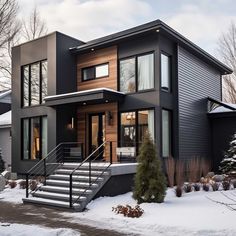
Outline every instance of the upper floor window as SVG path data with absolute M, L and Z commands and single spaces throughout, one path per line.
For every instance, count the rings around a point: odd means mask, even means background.
M 106 77 L 110 76 L 109 75 L 109 70 L 108 63 L 105 63 L 107 64 L 98 65 L 90 67 L 84 68 L 82 70 L 82 80 L 84 81 L 96 79 Z
M 120 62 L 120 91 L 127 93 L 130 93 L 154 88 L 154 55 L 155 54 L 151 53 L 150 54 L 142 55 L 126 59 L 122 59 Z
M 23 84 L 22 88 L 23 88 L 22 94 L 23 98 L 22 99 L 23 105 L 24 107 L 29 106 L 38 105 L 44 102 L 44 99 L 47 94 L 47 61 L 45 60 L 40 62 L 39 62 L 28 65 L 22 67 L 22 72 Z
M 169 91 L 170 91 L 171 87 L 170 80 L 171 82 L 171 60 L 170 56 L 164 55 L 166 54 L 161 54 L 161 86 L 162 90 Z

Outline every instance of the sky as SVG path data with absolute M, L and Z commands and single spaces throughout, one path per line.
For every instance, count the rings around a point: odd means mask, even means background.
M 226 31 L 232 21 L 236 23 L 236 4 L 235 0 L 19 0 L 20 10 L 20 14 L 22 17 L 30 13 L 33 7 L 37 6 L 40 12 L 42 18 L 46 21 L 49 32 L 57 30 L 86 42 L 86 41 L 100 37 L 123 30 L 158 19 L 163 21 L 196 44 L 213 55 L 217 57 L 217 42 L 221 34 Z

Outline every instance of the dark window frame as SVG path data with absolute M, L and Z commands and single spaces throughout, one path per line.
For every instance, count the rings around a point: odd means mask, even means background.
M 81 81 L 84 82 L 94 80 L 105 78 L 106 78 L 110 76 L 110 71 L 109 62 L 107 62 L 105 63 L 98 64 L 91 66 L 85 67 L 81 69 Z M 96 67 L 103 66 L 103 65 L 107 65 L 108 67 L 108 75 L 104 76 L 101 76 L 97 77 L 96 74 Z M 87 69 L 93 69 L 94 71 L 94 78 L 92 78 L 85 80 L 84 77 L 84 71 Z
M 118 91 L 120 91 L 120 80 L 121 82 L 120 75 L 120 62 L 124 60 L 133 59 L 134 57 L 135 61 L 135 91 L 133 92 L 127 92 L 124 94 L 132 94 L 145 92 L 152 91 L 156 89 L 155 72 L 155 66 L 156 60 L 155 51 L 153 50 L 151 51 L 150 51 L 133 55 L 125 57 L 119 59 L 118 64 L 118 78 Z M 153 86 L 154 84 L 153 88 L 146 89 L 140 90 L 138 88 L 138 72 L 137 74 L 138 68 L 138 57 L 144 56 L 146 55 L 150 55 L 152 54 L 153 56 L 153 79 L 154 81 Z
M 160 72 L 160 88 L 162 92 L 164 92 L 171 93 L 172 91 L 172 55 L 169 54 L 164 51 L 161 51 L 160 56 L 160 66 L 159 64 Z M 168 65 L 169 63 L 169 77 L 168 79 L 169 85 L 168 89 L 166 89 L 163 87 L 162 86 L 162 58 L 161 58 L 162 56 L 163 55 L 169 58 L 168 63 L 169 61 Z
M 173 157 L 173 110 L 163 107 L 161 109 L 161 155 L 163 158 L 167 158 L 171 156 Z M 164 156 L 163 153 L 163 128 L 162 124 L 163 120 L 163 110 L 169 112 L 169 156 Z
M 42 59 L 44 60 L 37 61 L 29 64 L 23 65 L 21 67 L 21 107 L 23 108 L 39 106 L 39 105 L 43 104 L 42 97 L 42 64 L 43 62 L 47 62 L 47 59 Z M 39 104 L 32 105 L 31 102 L 31 66 L 35 64 L 39 64 Z M 24 68 L 27 67 L 29 68 L 28 89 L 28 96 L 29 102 L 28 100 L 28 105 L 25 106 L 24 103 L 24 93 L 25 95 L 24 86 Z M 47 77 L 47 81 L 48 83 L 48 79 Z M 48 71 L 48 68 L 47 69 Z
M 26 117 L 21 119 L 21 160 L 26 161 L 37 161 L 42 159 L 42 137 L 43 127 L 42 123 L 43 121 L 43 117 L 48 117 L 45 115 L 41 116 Z M 31 124 L 32 119 L 35 119 L 33 118 L 38 118 L 40 119 L 39 123 L 40 125 L 39 129 L 40 135 L 39 133 L 40 139 L 40 152 L 39 154 L 40 158 L 32 159 L 31 152 L 31 133 L 32 129 Z M 29 127 L 28 128 L 28 144 L 29 148 L 28 159 L 24 159 L 24 128 L 23 123 L 24 125 L 24 120 L 28 120 Z
M 156 123 L 155 125 L 156 116 L 155 107 L 147 107 L 149 108 L 133 109 L 123 111 L 119 111 L 118 114 L 118 147 L 121 147 L 121 117 L 122 113 L 127 113 L 134 112 L 135 114 L 135 131 L 136 129 L 135 138 L 135 142 L 136 154 L 137 156 L 139 151 L 141 144 L 140 146 L 138 138 L 139 136 L 139 131 L 140 133 L 138 126 L 138 112 L 142 111 L 151 110 L 154 112 L 154 139 L 153 141 L 155 145 L 156 143 Z

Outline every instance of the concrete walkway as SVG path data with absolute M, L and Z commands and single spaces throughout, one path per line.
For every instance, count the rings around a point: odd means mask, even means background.
M 61 212 L 58 210 L 47 208 L 31 205 L 16 204 L 5 202 L 0 202 L 0 222 L 5 223 L 5 222 L 12 223 L 25 224 L 32 225 L 32 224 L 44 226 L 52 228 L 69 228 L 74 230 L 80 232 L 81 236 L 118 236 L 125 235 L 114 231 L 106 230 L 99 229 L 75 223 L 70 223 L 67 218 L 59 214 Z

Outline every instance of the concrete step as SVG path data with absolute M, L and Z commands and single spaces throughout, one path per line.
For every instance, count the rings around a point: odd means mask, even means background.
M 91 163 L 91 166 L 92 170 L 103 170 L 110 165 L 109 163 L 105 162 L 94 162 L 96 163 Z M 64 163 L 61 167 L 60 165 L 60 169 L 66 169 L 73 170 L 81 164 L 79 163 Z M 88 170 L 89 168 L 89 163 L 87 162 L 85 163 L 78 168 L 81 170 Z
M 51 186 L 42 186 L 41 185 L 40 190 L 50 192 L 61 193 L 65 193 L 69 194 L 69 187 L 65 187 Z M 93 191 L 89 189 L 86 190 L 85 188 L 73 188 L 73 194 L 82 194 L 86 195 L 88 194 L 92 194 Z
M 51 199 L 53 200 L 60 201 L 64 201 L 69 202 L 69 194 L 57 193 L 48 192 L 44 191 L 38 191 L 34 193 L 33 192 L 33 196 L 39 198 Z M 79 196 L 75 195 L 72 195 L 72 197 L 73 201 L 78 200 L 78 202 L 85 201 L 86 201 L 86 197 L 85 196 L 81 196 L 80 197 L 79 200 L 78 198 Z
M 69 182 L 70 177 L 69 175 L 55 174 L 50 176 L 49 175 L 49 179 L 60 180 L 68 180 Z M 88 182 L 89 180 L 89 176 L 85 176 L 75 175 L 77 176 L 72 176 L 73 181 L 79 181 Z M 103 181 L 103 178 L 94 176 L 91 176 L 91 181 Z
M 100 170 L 101 171 L 97 170 L 97 171 L 92 170 L 91 173 L 92 176 L 100 176 L 101 174 L 104 175 L 109 175 L 109 171 L 106 171 L 104 172 Z M 65 169 L 57 169 L 55 172 L 55 174 L 70 174 L 72 170 L 71 169 L 67 169 L 63 168 Z M 72 174 L 75 175 L 83 175 L 88 176 L 89 174 L 89 170 L 77 170 Z
M 70 183 L 69 181 L 61 180 L 57 180 L 49 179 L 46 181 L 46 185 L 54 186 L 58 186 L 69 187 Z M 93 188 L 97 188 L 98 186 L 99 185 L 94 183 L 90 185 L 88 182 L 73 182 L 72 186 L 76 188 L 87 187 Z
M 70 207 L 69 202 L 55 200 L 42 198 L 33 197 L 31 198 L 24 198 L 22 199 L 24 203 L 29 203 L 33 204 L 49 206 L 54 207 L 65 208 L 70 209 Z M 79 210 L 81 206 L 81 205 L 77 203 L 73 205 L 74 208 Z

